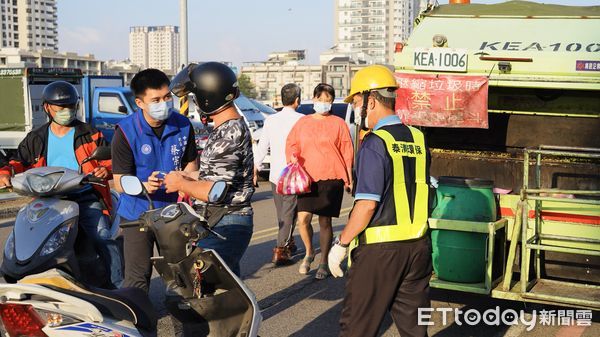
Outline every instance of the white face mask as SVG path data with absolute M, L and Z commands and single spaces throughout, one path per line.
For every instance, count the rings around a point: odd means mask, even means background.
M 170 115 L 171 109 L 173 106 L 173 102 L 172 100 L 170 101 L 165 101 L 157 103 L 152 103 L 148 104 L 148 114 L 154 119 L 159 121 L 163 121 L 167 119 Z
M 365 118 L 365 126 L 367 129 L 371 129 L 370 124 L 369 126 L 369 122 L 368 113 L 367 116 Z
M 320 102 L 314 102 L 313 108 L 315 111 L 317 113 L 322 115 L 325 114 L 331 110 L 332 103 Z
M 356 122 L 359 126 L 363 117 L 362 116 L 362 107 L 360 107 L 355 109 L 355 115 Z M 370 129 L 369 123 L 368 114 L 364 117 L 364 127 Z

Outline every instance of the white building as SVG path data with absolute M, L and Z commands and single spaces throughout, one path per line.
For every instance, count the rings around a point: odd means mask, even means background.
M 139 65 L 133 63 L 129 60 L 118 61 L 114 60 L 109 60 L 104 63 L 103 74 L 106 75 L 118 75 L 123 77 L 126 85 L 130 84 L 132 78 L 141 70 Z
M 322 67 L 319 65 L 304 65 L 295 63 L 289 64 L 282 62 L 267 62 L 249 63 L 242 66 L 241 70 L 241 74 L 247 75 L 254 84 L 258 95 L 257 99 L 273 106 L 281 106 L 280 90 L 286 83 L 296 83 L 301 87 L 302 93 L 302 99 L 311 99 L 314 87 L 323 81 Z
M 77 68 L 81 69 L 83 74 L 92 75 L 101 75 L 104 62 L 96 59 L 93 54 L 80 55 L 71 52 L 61 53 L 54 52 L 53 50 L 29 51 L 22 50 L 15 48 L 0 48 L 0 68 L 23 68 L 27 67 L 62 68 Z
M 1 41 L 0 48 L 17 48 L 30 51 L 34 50 L 47 49 L 58 51 L 57 14 L 56 0 L 0 0 L 0 31 Z
M 405 42 L 412 31 L 414 19 L 418 16 L 421 3 L 421 0 L 336 0 L 334 20 L 335 24 L 335 43 L 342 52 L 365 54 L 364 60 L 370 63 L 378 63 L 391 64 L 393 60 L 394 46 L 396 42 Z
M 180 67 L 179 61 L 180 57 L 179 34 L 179 28 L 176 26 L 139 26 L 130 28 L 129 39 L 129 53 L 131 62 L 139 65 L 143 68 L 154 68 L 159 69 L 169 74 L 175 74 Z
M 363 61 L 354 59 L 348 56 L 337 56 L 328 60 L 326 63 L 322 64 L 324 82 L 333 86 L 337 98 L 344 98 L 348 96 L 350 92 L 351 80 L 358 71 L 368 65 Z

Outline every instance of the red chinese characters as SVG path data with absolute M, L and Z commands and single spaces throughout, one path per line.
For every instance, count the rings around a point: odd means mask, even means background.
M 397 92 L 396 109 L 397 114 L 402 118 L 403 123 L 411 125 L 438 127 L 488 128 L 488 113 L 487 109 L 488 95 L 488 78 L 483 76 L 412 74 L 395 73 L 399 87 Z

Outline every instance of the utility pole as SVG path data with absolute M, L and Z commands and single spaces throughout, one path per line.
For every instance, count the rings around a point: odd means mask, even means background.
M 180 59 L 181 67 L 185 67 L 188 62 L 188 35 L 187 12 L 187 0 L 180 0 Z
M 187 14 L 187 0 L 180 0 L 180 64 L 182 70 L 188 63 L 188 53 Z M 187 96 L 185 96 L 180 98 L 180 113 L 188 117 L 189 111 L 189 100 Z

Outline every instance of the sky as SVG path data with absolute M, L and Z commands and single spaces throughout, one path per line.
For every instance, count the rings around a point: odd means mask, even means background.
M 306 63 L 317 64 L 320 53 L 333 46 L 334 36 L 334 0 L 188 0 L 188 61 L 228 61 L 240 66 L 242 62 L 260 61 L 265 60 L 270 52 L 294 49 L 305 49 L 307 54 Z M 129 52 L 128 34 L 130 26 L 169 25 L 179 25 L 179 0 L 103 0 L 99 1 L 79 0 L 58 0 L 58 18 L 59 50 L 63 52 L 68 51 L 83 54 L 91 53 L 101 60 L 122 60 L 128 58 Z M 537 2 L 577 5 L 600 5 L 600 0 L 546 0 Z M 472 0 L 471 3 L 492 3 L 503 2 L 497 0 Z M 439 4 L 446 4 L 448 0 L 439 0 Z

